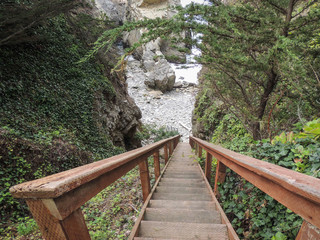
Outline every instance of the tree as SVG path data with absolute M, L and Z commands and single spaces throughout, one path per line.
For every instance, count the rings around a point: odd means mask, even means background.
M 320 31 L 320 8 L 317 0 L 312 1 L 298 0 L 241 0 L 231 4 L 226 4 L 216 0 L 212 0 L 210 5 L 201 5 L 191 4 L 185 9 L 180 9 L 180 12 L 171 19 L 144 20 L 136 23 L 127 23 L 119 29 L 107 32 L 97 41 L 96 50 L 103 46 L 112 44 L 121 31 L 128 31 L 137 27 L 142 27 L 148 29 L 141 39 L 139 43 L 128 51 L 132 51 L 135 47 L 158 37 L 166 39 L 170 36 L 177 36 L 171 38 L 172 43 L 184 40 L 190 43 L 191 39 L 180 39 L 178 32 L 191 29 L 195 33 L 200 33 L 201 41 L 192 41 L 203 51 L 199 61 L 207 67 L 206 78 L 210 80 L 217 98 L 224 103 L 233 114 L 240 120 L 256 140 L 265 137 L 266 133 L 262 128 L 268 122 L 268 118 L 279 102 L 285 103 L 284 98 L 293 99 L 298 97 L 307 102 L 310 107 L 320 110 L 320 103 L 314 99 L 320 99 L 319 75 L 316 70 L 319 65 L 319 48 L 311 48 L 312 42 L 318 35 Z
M 80 3 L 84 3 L 84 0 L 3 0 L 0 4 L 0 46 L 2 45 L 15 44 L 23 42 L 28 42 L 38 40 L 38 37 L 32 32 L 33 28 L 41 23 L 47 19 L 69 11 Z

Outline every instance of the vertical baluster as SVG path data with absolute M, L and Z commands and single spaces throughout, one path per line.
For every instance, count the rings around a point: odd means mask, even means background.
M 172 142 L 167 143 L 169 144 L 169 157 L 171 157 L 173 151 L 172 146 Z
M 62 219 L 61 215 L 53 199 L 28 199 L 26 201 L 29 208 L 32 214 L 38 225 L 44 239 L 58 239 L 64 240 L 68 239 L 73 240 L 89 240 L 91 239 L 85 222 L 82 214 L 81 209 L 78 209 L 70 214 L 70 215 Z
M 168 160 L 168 151 L 167 144 L 165 144 L 164 147 L 164 152 L 165 164 L 167 164 Z
M 154 160 L 154 165 L 155 179 L 157 180 L 159 178 L 160 174 L 160 167 L 159 154 L 159 150 L 155 151 L 157 152 L 154 152 L 153 156 Z
M 147 198 L 150 193 L 151 189 L 150 184 L 150 180 L 148 166 L 148 157 L 141 162 L 139 163 L 140 177 L 142 188 L 143 195 L 143 199 L 145 202 Z
M 216 173 L 215 179 L 214 194 L 217 195 L 218 191 L 218 183 L 223 183 L 225 181 L 226 173 L 226 167 L 223 163 L 218 160 L 217 162 Z
M 202 156 L 202 149 L 200 145 L 198 143 L 198 157 L 201 158 Z
M 206 152 L 205 170 L 205 175 L 208 181 L 210 182 L 211 178 L 211 174 L 212 162 L 212 155 L 208 152 Z

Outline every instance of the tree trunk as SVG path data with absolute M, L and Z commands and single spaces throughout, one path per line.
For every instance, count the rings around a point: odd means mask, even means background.
M 256 121 L 252 123 L 250 129 L 251 127 L 252 135 L 254 140 L 261 140 L 260 126 L 260 122 L 258 121 Z

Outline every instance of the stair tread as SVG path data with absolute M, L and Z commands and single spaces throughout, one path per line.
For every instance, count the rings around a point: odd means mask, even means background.
M 165 177 L 167 178 L 162 177 L 160 181 L 161 182 L 167 182 L 171 183 L 175 182 L 196 183 L 204 183 L 204 179 L 203 178 L 199 179 L 187 179 L 179 178 L 175 178 Z
M 141 221 L 139 236 L 144 237 L 171 239 L 182 239 L 189 240 L 193 239 L 208 240 L 219 240 L 228 239 L 227 230 L 226 225 L 222 224 L 195 223 L 168 222 L 148 221 Z
M 156 208 L 147 208 L 144 216 L 144 220 L 150 221 L 173 222 L 197 223 L 221 223 L 221 219 L 220 215 L 217 211 L 211 210 L 212 211 L 204 210 L 182 209 L 178 209 Z
M 203 183 L 196 183 L 180 182 L 159 182 L 159 185 L 157 186 L 164 187 L 185 187 L 202 188 L 206 188 L 206 185 Z
M 214 202 L 208 201 L 196 201 L 176 200 L 159 200 L 151 199 L 148 206 L 151 208 L 158 208 L 177 209 L 189 209 L 191 208 L 195 210 L 199 209 L 200 210 L 215 210 L 215 206 Z
M 164 173 L 163 177 L 161 178 L 168 178 L 166 177 L 171 178 L 190 179 L 202 179 L 202 177 L 199 173 L 199 175 L 184 175 L 168 174 Z
M 159 186 L 157 187 L 155 192 L 160 193 L 173 193 L 192 194 L 207 194 L 210 192 L 205 188 L 189 187 L 181 186 L 175 187 L 177 186 L 172 186 L 168 185 L 170 186 Z
M 212 201 L 212 199 L 209 193 L 207 194 L 191 194 L 173 193 L 159 193 L 155 192 L 152 197 L 152 199 L 167 200 L 188 200 L 195 201 L 193 200 L 200 201 Z

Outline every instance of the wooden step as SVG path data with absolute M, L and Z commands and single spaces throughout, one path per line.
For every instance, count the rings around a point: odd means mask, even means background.
M 214 203 L 210 201 L 184 201 L 166 200 L 150 200 L 148 207 L 153 208 L 158 208 L 177 209 L 184 209 L 203 210 L 208 210 L 206 211 L 214 210 L 216 209 Z
M 210 195 L 208 194 L 188 194 L 170 193 L 159 193 L 155 192 L 152 197 L 152 199 L 161 200 L 178 200 L 197 201 L 212 201 L 212 199 Z
M 164 173 L 163 176 L 163 178 L 167 178 L 166 177 L 170 178 L 174 178 L 189 179 L 202 179 L 202 176 L 199 174 L 180 174 L 168 173 Z
M 155 193 L 171 193 L 194 194 L 209 194 L 209 191 L 205 188 L 201 188 L 187 187 L 183 187 L 165 186 L 158 186 L 156 189 Z
M 221 219 L 220 214 L 216 211 L 199 210 L 181 209 L 177 209 L 155 208 L 147 208 L 144 216 L 144 220 L 147 221 L 153 221 L 170 222 L 174 222 L 197 223 L 215 223 L 219 224 L 221 223 Z
M 195 169 L 185 169 L 187 170 L 181 169 L 166 169 L 165 173 L 166 172 L 167 173 L 171 172 L 169 173 L 184 174 L 200 174 L 200 171 Z
M 182 172 L 188 172 L 192 171 L 196 172 L 200 172 L 199 168 L 197 167 L 172 167 L 168 166 L 170 167 L 167 167 L 166 171 Z
M 165 178 L 161 178 L 160 182 L 165 183 L 203 183 L 204 185 L 204 180 L 202 179 L 187 179 L 175 178 L 171 178 L 167 177 Z
M 194 223 L 181 223 L 169 222 L 147 221 L 141 221 L 139 232 L 139 236 L 143 237 L 156 238 L 170 239 L 174 239 L 195 240 L 193 239 L 202 240 L 221 240 L 228 239 L 227 230 L 226 225 L 222 224 L 216 224 Z
M 158 186 L 165 187 L 187 187 L 202 188 L 206 188 L 206 185 L 203 183 L 194 183 L 182 182 L 184 181 L 180 182 L 162 182 L 160 181 Z M 178 180 L 182 180 L 184 179 L 180 179 Z

